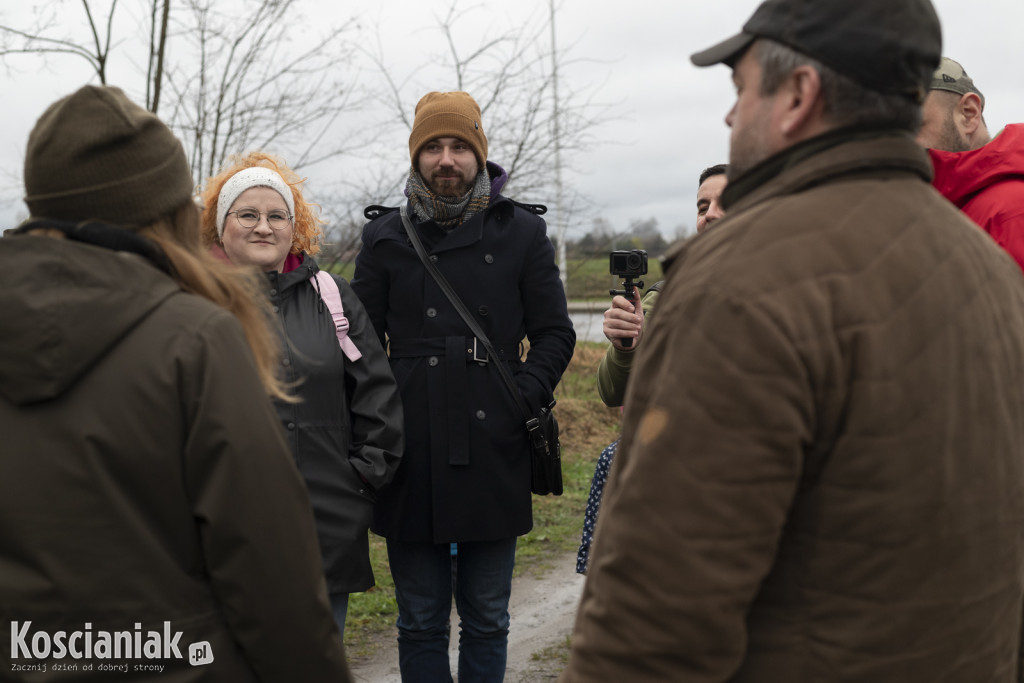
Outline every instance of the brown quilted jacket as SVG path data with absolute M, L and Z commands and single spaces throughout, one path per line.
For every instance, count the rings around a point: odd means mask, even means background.
M 798 161 L 733 202 L 725 220 L 677 249 L 626 397 L 624 433 L 603 503 L 565 682 L 583 681 L 957 683 L 1010 682 L 1018 677 L 1024 571 L 1024 279 L 1014 261 L 928 185 L 929 161 L 909 136 L 894 134 L 867 140 L 849 140 Z

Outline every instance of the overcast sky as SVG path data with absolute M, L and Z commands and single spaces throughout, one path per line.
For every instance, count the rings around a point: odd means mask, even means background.
M 590 0 L 562 0 L 557 18 L 559 42 L 581 61 L 562 73 L 577 88 L 599 87 L 600 100 L 613 103 L 615 113 L 596 132 L 594 148 L 573 162 L 582 171 L 566 179 L 594 201 L 594 214 L 606 217 L 619 230 L 635 219 L 656 218 L 662 231 L 670 235 L 680 224 L 693 227 L 696 178 L 703 167 L 728 160 L 728 131 L 723 120 L 734 99 L 727 67 L 698 69 L 689 64 L 689 55 L 737 32 L 758 4 L 757 0 L 633 0 L 627 3 L 595 3 Z M 1024 0 L 933 0 L 943 24 L 945 54 L 961 62 L 986 97 L 986 118 L 991 131 L 1024 119 L 1024 43 L 1019 36 L 1024 23 Z M 71 57 L 50 59 L 49 69 L 40 69 L 28 56 L 9 59 L 13 71 L 0 71 L 0 87 L 4 105 L 0 109 L 0 222 L 6 227 L 25 215 L 20 184 L 24 146 L 34 121 L 50 102 L 76 89 L 90 78 L 84 63 Z M 378 0 L 348 7 L 346 12 L 362 13 L 368 27 L 379 21 L 388 27 L 383 46 L 389 62 L 408 71 L 425 52 L 438 49 L 439 34 L 426 30 L 450 3 L 421 0 Z M 547 0 L 485 1 L 471 5 L 485 7 L 472 13 L 482 31 L 518 24 L 547 10 Z M 310 16 L 329 15 L 345 4 L 334 0 L 308 0 Z M 0 17 L 10 21 L 17 7 L 5 1 Z M 589 227 L 589 218 L 573 226 L 577 237 Z M 552 196 L 528 198 L 553 204 Z M 68 4 L 68 16 L 79 10 Z

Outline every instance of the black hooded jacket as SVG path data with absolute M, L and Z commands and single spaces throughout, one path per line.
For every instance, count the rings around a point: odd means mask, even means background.
M 392 481 L 403 451 L 402 406 L 389 363 L 362 304 L 344 279 L 334 276 L 350 326 L 349 335 L 363 357 L 350 362 L 340 348 L 331 314 L 316 284 L 310 280 L 320 269 L 312 258 L 304 254 L 302 264 L 287 273 L 266 272 L 269 296 L 286 338 L 281 354 L 285 380 L 294 384 L 299 403 L 277 403 L 277 409 L 298 467 L 305 480 L 313 506 L 329 592 L 366 591 L 374 582 L 368 554 L 368 529 L 372 520 L 377 491 Z

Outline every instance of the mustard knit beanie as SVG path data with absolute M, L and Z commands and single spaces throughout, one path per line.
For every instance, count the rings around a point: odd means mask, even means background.
M 441 137 L 456 137 L 466 142 L 473 150 L 482 169 L 487 159 L 488 143 L 482 127 L 480 107 L 467 92 L 455 92 L 431 92 L 424 96 L 416 106 L 414 123 L 409 141 L 409 145 L 412 164 L 415 168 L 420 150 L 428 141 Z
M 182 145 L 166 125 L 153 114 L 136 105 L 119 88 L 104 86 L 86 86 L 51 105 L 38 120 L 29 137 L 24 164 L 25 201 L 33 217 L 73 221 L 98 220 L 126 227 L 147 225 L 189 201 L 193 193 L 193 180 Z

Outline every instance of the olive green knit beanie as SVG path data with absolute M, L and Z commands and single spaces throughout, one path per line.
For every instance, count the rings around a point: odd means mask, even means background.
M 135 104 L 119 88 L 104 86 L 86 86 L 51 105 L 38 120 L 29 137 L 24 166 L 25 201 L 33 217 L 73 221 L 98 220 L 126 227 L 147 225 L 189 201 L 193 193 L 193 181 L 182 145 L 166 125 L 154 115 Z
M 424 96 L 416 106 L 414 123 L 409 141 L 409 146 L 412 164 L 416 167 L 419 153 L 422 147 L 431 140 L 442 137 L 453 137 L 461 139 L 473 149 L 481 169 L 487 161 L 488 142 L 482 127 L 480 107 L 467 92 L 456 91 L 454 92 L 431 92 Z

